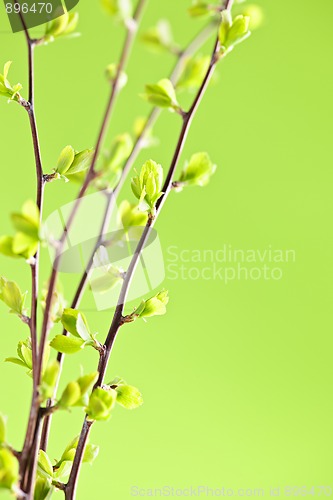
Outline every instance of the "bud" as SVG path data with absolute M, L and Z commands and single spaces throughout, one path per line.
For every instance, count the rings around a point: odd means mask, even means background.
M 118 211 L 118 217 L 119 225 L 124 228 L 127 228 L 135 226 L 145 226 L 147 222 L 148 217 L 146 213 L 140 211 L 138 205 L 129 203 L 127 200 L 121 201 Z
M 0 74 L 0 96 L 6 97 L 7 99 L 17 101 L 15 102 L 19 102 L 21 101 L 21 97 L 19 93 L 23 86 L 19 83 L 13 86 L 10 84 L 7 78 L 8 76 L 9 69 L 12 63 L 13 62 L 9 61 L 5 63 L 4 68 L 3 74 Z
M 18 461 L 14 455 L 6 448 L 2 448 L 0 451 L 0 489 L 2 488 L 12 490 L 14 486 L 18 481 L 19 477 L 19 465 Z
M 139 175 L 132 178 L 131 185 L 133 193 L 139 200 L 139 208 L 143 211 L 154 211 L 156 203 L 163 193 L 161 192 L 163 179 L 163 167 L 152 160 L 148 160 L 142 167 Z
M 210 57 L 206 56 L 200 56 L 194 57 L 188 59 L 181 77 L 177 85 L 177 89 L 194 89 L 198 88 L 201 84 L 205 76 L 209 66 L 210 61 Z
M 163 290 L 153 297 L 147 300 L 143 300 L 136 310 L 130 315 L 130 319 L 134 320 L 138 318 L 143 318 L 150 317 L 158 315 L 164 315 L 166 312 L 166 306 L 169 301 L 168 292 L 167 290 Z
M 117 18 L 122 21 L 129 21 L 132 17 L 133 9 L 132 0 L 101 0 L 102 5 L 105 10 L 108 14 Z
M 192 5 L 192 6 L 188 8 L 188 12 L 191 17 L 200 17 L 210 15 L 214 13 L 214 10 L 210 7 L 212 6 L 208 4 L 199 0 L 195 0 Z
M 241 9 L 241 13 L 243 16 L 247 16 L 250 18 L 250 22 L 249 29 L 252 30 L 258 29 L 262 24 L 264 20 L 264 13 L 260 5 L 254 4 L 248 4 L 250 5 L 246 5 Z
M 99 387 L 92 392 L 89 401 L 89 403 L 85 410 L 90 420 L 107 420 L 111 417 L 111 412 L 114 406 L 116 401 L 117 395 L 116 391 L 112 389 L 106 389 Z
M 79 19 L 79 14 L 76 12 L 69 12 L 65 11 L 63 15 L 56 18 L 47 23 L 45 33 L 41 41 L 46 44 L 52 42 L 57 38 L 71 35 L 72 36 L 79 35 L 73 33 L 77 27 Z
M 108 65 L 105 71 L 107 79 L 114 84 L 117 77 L 117 85 L 118 90 L 120 90 L 125 87 L 128 81 L 128 77 L 126 73 L 122 71 L 118 74 L 118 66 L 113 63 Z
M 8 281 L 5 277 L 0 277 L 0 300 L 6 304 L 10 309 L 10 313 L 15 314 L 21 317 L 25 316 L 26 310 L 24 309 L 24 305 L 27 292 L 26 291 L 23 295 L 18 285 L 12 281 Z
M 232 50 L 234 46 L 240 43 L 244 40 L 250 36 L 249 26 L 250 22 L 250 17 L 242 15 L 236 16 L 233 21 L 231 14 L 229 10 L 224 10 L 222 13 L 222 19 L 219 31 L 219 39 L 221 47 L 220 52 L 221 56 L 226 54 Z
M 34 256 L 38 248 L 39 241 L 40 217 L 39 209 L 33 200 L 28 200 L 24 204 L 20 213 L 15 213 L 11 214 L 11 219 L 14 226 L 17 231 L 13 239 L 12 246 L 12 250 L 14 254 L 23 256 L 28 259 Z
M 81 397 L 81 390 L 78 382 L 69 382 L 62 394 L 62 395 L 58 403 L 58 406 L 62 408 L 68 408 L 75 405 L 79 400 Z
M 141 40 L 154 52 L 169 51 L 174 52 L 172 51 L 178 50 L 173 40 L 170 23 L 166 20 L 160 20 L 155 27 L 149 29 L 141 36 Z
M 117 394 L 117 403 L 127 409 L 135 409 L 139 407 L 143 404 L 143 399 L 140 391 L 136 388 L 129 385 L 121 384 L 115 387 Z

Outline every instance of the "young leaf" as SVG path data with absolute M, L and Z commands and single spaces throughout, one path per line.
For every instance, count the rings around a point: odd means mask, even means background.
M 34 256 L 37 250 L 39 241 L 40 218 L 38 206 L 31 200 L 24 203 L 21 213 L 12 213 L 11 218 L 14 226 L 18 232 L 17 232 L 12 241 L 12 246 L 11 250 L 14 254 L 22 256 L 28 259 Z
M 172 83 L 169 79 L 162 79 L 156 84 L 149 84 L 145 86 L 145 93 L 143 96 L 145 99 L 155 106 L 163 108 L 168 108 L 169 110 L 176 111 L 182 114 L 182 111 L 178 103 L 174 87 Z
M 74 159 L 71 165 L 67 171 L 66 170 L 66 175 L 72 175 L 86 170 L 90 167 L 94 154 L 95 153 L 93 149 L 87 149 L 75 154 Z
M 118 67 L 116 64 L 112 63 L 107 66 L 105 71 L 107 79 L 114 84 L 117 78 L 117 89 L 119 90 L 123 89 L 126 85 L 128 81 L 128 77 L 126 73 L 122 70 L 118 75 Z
M 53 467 L 51 461 L 48 456 L 43 450 L 39 450 L 38 461 L 38 466 L 39 472 L 43 475 L 50 476 L 48 477 L 53 477 Z
M 49 362 L 44 372 L 41 387 L 41 392 L 44 400 L 52 397 L 53 391 L 58 378 L 59 373 L 60 369 L 60 363 L 56 360 L 52 360 L 54 361 Z
M 60 399 L 57 405 L 61 408 L 69 408 L 73 406 L 80 400 L 81 396 L 81 391 L 78 382 L 72 381 L 74 382 L 69 382 L 64 390 Z
M 22 98 L 21 97 L 19 93 L 23 86 L 19 83 L 13 86 L 10 84 L 7 78 L 8 76 L 9 69 L 12 63 L 13 62 L 9 61 L 6 64 L 5 62 L 3 74 L 0 74 L 0 96 L 6 97 L 7 99 L 17 101 L 15 102 L 20 102 Z
M 168 20 L 159 20 L 156 26 L 149 29 L 141 36 L 141 39 L 145 45 L 147 45 L 153 52 L 170 51 L 172 52 L 178 49 L 174 42 L 170 24 Z
M 105 10 L 109 15 L 114 16 L 118 19 L 122 21 L 129 21 L 132 17 L 133 9 L 132 0 L 101 0 L 102 5 Z
M 107 420 L 111 417 L 111 412 L 114 406 L 116 401 L 117 395 L 116 391 L 112 389 L 104 389 L 98 386 L 92 393 L 89 399 L 89 403 L 85 410 L 89 419 L 92 420 Z
M 201 84 L 203 80 L 209 66 L 210 61 L 210 57 L 206 56 L 196 56 L 198 57 L 189 58 L 186 63 L 184 70 L 177 84 L 177 89 L 194 89 L 198 88 Z
M 35 484 L 34 495 L 34 500 L 44 500 L 49 499 L 54 489 L 51 478 L 47 477 L 45 477 L 39 473 L 38 472 Z
M 220 55 L 222 56 L 228 53 L 233 50 L 234 46 L 240 43 L 244 40 L 250 36 L 249 26 L 250 22 L 250 18 L 248 16 L 238 15 L 233 21 L 231 14 L 229 10 L 224 10 L 222 13 L 222 19 L 219 31 L 219 39 L 221 47 L 220 50 Z
M 20 256 L 13 251 L 13 248 L 14 238 L 10 236 L 3 236 L 1 237 L 0 238 L 0 253 L 6 256 L 12 257 L 16 258 Z
M 139 390 L 133 386 L 121 384 L 116 387 L 117 397 L 117 403 L 127 409 L 135 409 L 139 407 L 143 404 L 143 399 L 141 394 Z
M 241 12 L 240 12 L 242 15 L 250 18 L 250 22 L 249 29 L 253 31 L 254 30 L 258 29 L 263 23 L 264 19 L 264 13 L 262 7 L 256 4 L 246 4 L 245 6 L 241 8 Z
M 126 200 L 121 202 L 121 203 L 118 209 L 118 222 L 120 226 L 126 229 L 127 228 L 135 226 L 145 226 L 148 218 L 147 213 L 140 211 L 138 205 L 132 204 Z
M 131 315 L 127 317 L 129 321 L 134 321 L 135 319 L 142 318 L 150 317 L 158 315 L 164 315 L 166 312 L 166 306 L 169 302 L 168 291 L 164 290 L 147 300 L 143 300 L 141 303 L 134 311 Z
M 4 302 L 10 309 L 10 313 L 16 314 L 20 317 L 26 316 L 25 315 L 24 303 L 27 291 L 23 294 L 18 286 L 15 282 L 6 280 L 4 277 L 0 277 L 0 300 Z
M 214 14 L 214 10 L 211 5 L 208 4 L 200 0 L 194 0 L 192 5 L 188 8 L 188 12 L 191 17 L 201 17 Z
M 2 488 L 12 490 L 15 485 L 18 481 L 19 477 L 19 464 L 17 459 L 8 448 L 0 448 L 0 489 Z
M 163 193 L 161 192 L 163 180 L 163 167 L 152 160 L 148 160 L 142 167 L 139 175 L 132 178 L 131 183 L 132 190 L 134 194 L 139 200 L 139 208 L 143 211 L 154 211 L 156 203 Z
M 66 11 L 63 15 L 56 18 L 47 23 L 45 33 L 40 42 L 49 43 L 60 37 L 65 37 L 73 34 L 77 27 L 79 19 L 79 15 L 76 11 L 75 13 Z
M 59 157 L 55 171 L 61 175 L 66 173 L 72 164 L 74 160 L 75 154 L 73 147 L 69 145 L 64 148 L 61 153 Z
M 185 165 L 179 180 L 176 185 L 179 190 L 184 186 L 196 185 L 201 187 L 207 185 L 211 177 L 216 171 L 216 165 L 212 163 L 211 159 L 207 153 L 195 153 Z
M 55 350 L 64 354 L 74 354 L 82 350 L 85 346 L 85 342 L 80 338 L 67 337 L 63 335 L 58 335 L 51 341 L 50 346 L 54 348 Z
M 0 446 L 6 442 L 6 431 L 7 417 L 6 417 L 0 413 Z

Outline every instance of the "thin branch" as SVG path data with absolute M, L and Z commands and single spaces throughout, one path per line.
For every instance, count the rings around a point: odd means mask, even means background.
M 197 109 L 202 99 L 216 66 L 220 47 L 219 38 L 217 37 L 212 54 L 209 66 L 203 81 L 196 95 L 190 110 L 184 114 L 183 123 L 175 150 L 167 176 L 162 190 L 163 194 L 156 207 L 156 213 L 154 217 L 150 216 L 144 229 L 125 276 L 114 315 L 112 321 L 105 344 L 105 350 L 103 355 L 101 355 L 98 369 L 99 373 L 99 377 L 95 386 L 101 386 L 103 383 L 111 353 L 119 329 L 123 324 L 123 317 L 124 307 L 136 268 L 142 251 L 149 237 L 151 229 L 165 202 L 172 188 L 173 177 L 193 119 Z M 88 427 L 86 418 L 82 428 L 68 483 L 66 487 L 65 494 L 66 500 L 71 500 L 75 498 L 77 484 L 86 443 L 92 426 L 92 421 Z M 228 0 L 225 7 L 231 9 L 232 4 L 232 0 Z

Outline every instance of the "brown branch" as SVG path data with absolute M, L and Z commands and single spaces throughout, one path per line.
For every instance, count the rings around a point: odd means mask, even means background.
M 71 308 L 76 309 L 79 305 L 85 289 L 93 264 L 93 258 L 96 252 L 103 242 L 103 238 L 108 226 L 117 197 L 122 188 L 127 177 L 144 144 L 147 135 L 156 122 L 161 112 L 160 108 L 155 107 L 152 110 L 143 128 L 134 145 L 129 157 L 126 161 L 122 171 L 121 176 L 113 192 L 108 192 L 108 200 L 99 233 L 91 255 L 80 281 L 71 304 Z M 180 77 L 187 59 L 197 51 L 208 39 L 216 28 L 217 24 L 214 20 L 206 26 L 204 30 L 200 31 L 184 50 L 179 53 L 176 64 L 170 76 L 171 81 L 176 84 Z M 52 416 L 50 416 L 44 419 L 41 443 L 41 448 L 46 452 Z M 58 381 L 54 390 L 53 398 L 48 401 L 48 405 L 52 405 L 56 393 L 65 355 L 58 352 L 57 359 L 60 364 Z M 62 331 L 63 335 L 67 335 L 66 329 Z
M 219 38 L 217 37 L 212 54 L 209 66 L 203 81 L 188 112 L 183 115 L 183 123 L 175 150 L 162 191 L 164 193 L 157 204 L 155 217 L 150 216 L 144 229 L 125 276 L 114 315 L 112 321 L 104 347 L 106 351 L 101 355 L 98 369 L 99 373 L 99 377 L 95 386 L 101 386 L 103 383 L 111 353 L 119 328 L 124 324 L 123 319 L 124 306 L 141 253 L 149 237 L 150 232 L 172 188 L 173 177 L 193 119 L 197 109 L 202 99 L 219 59 L 219 51 L 220 47 Z M 86 443 L 88 439 L 91 427 L 93 423 L 85 418 L 81 432 L 68 483 L 66 484 L 65 496 L 66 500 L 71 500 L 75 498 L 78 479 L 79 475 Z M 230 9 L 232 5 L 232 0 L 226 1 L 226 8 Z

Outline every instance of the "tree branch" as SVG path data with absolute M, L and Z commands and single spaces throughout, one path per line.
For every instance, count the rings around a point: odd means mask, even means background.
M 197 109 L 201 101 L 216 67 L 220 47 L 219 38 L 217 37 L 212 54 L 208 69 L 202 83 L 188 112 L 183 115 L 183 123 L 175 150 L 167 176 L 162 190 L 163 194 L 157 204 L 155 217 L 150 216 L 144 229 L 133 256 L 125 276 L 114 315 L 112 321 L 105 344 L 105 350 L 100 358 L 98 370 L 99 372 L 99 377 L 95 387 L 103 385 L 103 383 L 111 353 L 119 329 L 123 324 L 123 317 L 124 307 L 136 268 L 142 251 L 149 237 L 150 232 L 172 188 L 173 177 L 193 119 Z M 77 484 L 85 447 L 93 422 L 89 421 L 89 427 L 87 424 L 87 418 L 85 418 L 69 479 L 65 491 L 65 496 L 66 500 L 71 500 L 75 498 Z M 230 9 L 232 5 L 232 0 L 227 0 L 226 4 L 226 8 Z

